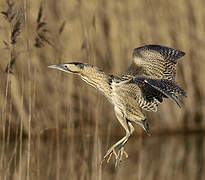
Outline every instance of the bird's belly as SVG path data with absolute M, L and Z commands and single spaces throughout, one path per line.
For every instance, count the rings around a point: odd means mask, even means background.
M 140 91 L 139 87 L 135 86 L 135 85 L 119 83 L 113 83 L 112 86 L 112 101 L 115 107 L 116 105 L 123 113 L 127 119 L 131 120 L 144 118 L 144 115 L 140 106 L 139 107 Z
M 112 99 L 114 106 L 117 106 L 122 111 L 126 118 L 132 121 L 133 120 L 140 119 L 144 119 L 145 116 L 144 115 L 141 108 L 139 106 L 138 102 L 134 99 L 130 97 L 126 97 L 116 94 L 115 94 Z

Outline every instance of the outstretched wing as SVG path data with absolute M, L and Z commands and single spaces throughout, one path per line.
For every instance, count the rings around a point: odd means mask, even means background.
M 144 45 L 146 46 L 139 47 L 134 49 L 132 55 L 132 63 L 128 70 L 125 74 L 125 76 L 144 76 L 152 78 L 161 79 L 168 79 L 174 81 L 174 79 L 175 81 L 177 60 L 183 56 L 185 55 L 185 53 L 179 50 L 159 45 Z
M 156 111 L 157 109 L 158 104 L 162 102 L 163 100 L 163 98 L 168 98 L 172 100 L 180 107 L 183 102 L 180 98 L 179 95 L 186 97 L 186 95 L 185 91 L 181 88 L 174 82 L 167 79 L 155 79 L 140 77 L 135 77 L 128 83 L 133 83 L 138 86 L 141 90 L 141 97 L 139 97 L 139 104 L 142 109 L 150 111 Z

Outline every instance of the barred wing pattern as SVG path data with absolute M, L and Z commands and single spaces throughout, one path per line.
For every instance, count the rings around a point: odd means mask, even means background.
M 180 108 L 182 103 L 184 102 L 180 99 L 179 95 L 186 97 L 186 92 L 175 83 L 174 82 L 167 79 L 155 79 L 140 77 L 135 77 L 129 82 L 136 84 L 141 90 L 142 94 L 141 99 L 139 104 L 142 109 L 149 111 L 156 111 L 157 109 L 158 104 L 162 102 L 163 100 L 163 98 L 169 98 L 175 102 Z
M 140 47 L 136 48 L 133 50 L 132 59 L 132 64 L 129 69 L 136 70 L 142 69 L 139 71 L 142 73 L 135 74 L 135 72 L 132 72 L 133 77 L 138 75 L 143 76 L 143 75 L 147 77 L 159 79 L 168 79 L 174 81 L 174 79 L 175 81 L 177 60 L 183 56 L 185 55 L 185 53 L 181 51 L 176 49 L 158 45 L 147 45 Z M 126 74 L 129 75 L 129 73 Z

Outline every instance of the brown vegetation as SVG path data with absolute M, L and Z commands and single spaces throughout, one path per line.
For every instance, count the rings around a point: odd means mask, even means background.
M 205 131 L 204 115 L 205 99 L 205 87 L 204 83 L 205 71 L 205 41 L 204 0 L 180 0 L 176 2 L 171 0 L 143 1 L 111 1 L 107 0 L 99 1 L 52 0 L 48 1 L 6 1 L 0 1 L 0 9 L 1 13 L 0 22 L 0 52 L 1 56 L 0 67 L 0 105 L 1 109 L 0 120 L 0 176 L 6 179 L 59 179 L 66 179 L 61 168 L 71 168 L 69 172 L 73 179 L 104 179 L 101 175 L 112 178 L 125 177 L 116 174 L 111 177 L 98 168 L 99 161 L 106 150 L 105 145 L 111 144 L 109 137 L 123 135 L 123 129 L 119 130 L 120 126 L 115 117 L 111 104 L 98 92 L 84 83 L 77 77 L 48 69 L 47 65 L 73 61 L 86 62 L 97 66 L 109 73 L 119 74 L 126 70 L 130 62 L 130 55 L 133 48 L 147 44 L 160 44 L 177 48 L 187 53 L 178 63 L 177 80 L 180 86 L 186 90 L 188 97 L 183 108 L 179 109 L 174 103 L 167 101 L 161 105 L 157 113 L 149 113 L 148 118 L 152 134 L 158 134 L 192 132 Z M 159 172 L 153 175 L 143 177 L 144 169 L 139 171 L 138 176 L 144 179 L 158 179 Z M 127 147 L 130 155 L 136 154 L 139 150 L 130 142 Z M 48 166 L 40 163 L 44 157 L 50 164 L 55 163 L 55 166 Z M 148 167 L 145 160 L 145 165 L 131 163 L 136 168 Z M 140 146 L 145 151 L 143 157 L 149 155 L 149 150 L 141 144 Z M 35 148 L 33 144 L 37 145 L 37 155 L 31 158 L 31 154 Z M 77 156 L 64 162 L 63 157 Z M 132 160 L 130 156 L 129 162 L 142 162 L 137 159 Z M 76 168 L 82 159 L 82 163 L 79 167 L 79 175 Z M 94 141 L 90 145 L 87 141 L 88 137 Z M 41 172 L 45 166 L 47 175 Z M 102 144 L 101 137 L 106 138 Z M 52 161 L 53 152 L 56 159 Z M 135 127 L 140 135 L 141 130 Z M 40 138 L 45 137 L 45 142 Z M 67 144 L 63 144 L 62 138 Z M 23 141 L 26 136 L 27 142 Z M 31 167 L 34 162 L 35 166 Z

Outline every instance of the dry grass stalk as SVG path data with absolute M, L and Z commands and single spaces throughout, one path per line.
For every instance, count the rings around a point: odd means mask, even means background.
M 12 73 L 13 65 L 15 64 L 17 57 L 17 53 L 15 47 L 16 42 L 17 44 L 18 38 L 19 36 L 23 27 L 23 13 L 22 9 L 19 10 L 15 9 L 15 3 L 8 0 L 7 3 L 7 10 L 5 11 L 1 11 L 1 13 L 5 18 L 7 20 L 10 27 L 10 42 L 8 42 L 5 40 L 3 40 L 3 43 L 5 47 L 5 49 L 10 51 L 10 60 L 6 67 L 5 71 L 8 73 Z
M 9 21 L 9 22 L 13 22 L 12 21 L 14 18 L 16 14 L 16 13 L 12 11 L 14 11 L 13 6 L 14 8 L 14 2 L 9 2 L 11 1 L 7 0 L 7 10 L 5 11 L 1 11 L 1 14 L 4 15 L 5 19 Z
M 32 55 L 29 59 L 27 53 L 18 56 L 18 53 L 11 55 L 3 52 L 10 52 L 10 35 L 5 42 L 5 36 L 1 27 L 0 36 L 4 46 L 9 51 L 2 51 L 1 67 L 5 66 L 10 60 L 12 56 L 17 56 L 16 64 L 12 62 L 15 75 L 3 73 L 2 82 L 7 75 L 10 81 L 0 86 L 2 91 L 9 91 L 1 94 L 0 100 L 4 100 L 2 104 L 1 130 L 5 131 L 7 122 L 12 126 L 21 124 L 21 129 L 25 130 L 24 122 L 28 124 L 28 119 L 31 119 L 31 125 L 26 134 L 39 132 L 43 129 L 49 129 L 51 133 L 44 132 L 37 142 L 34 142 L 32 136 L 29 142 L 19 136 L 14 138 L 21 140 L 20 147 L 15 148 L 11 141 L 7 147 L 7 129 L 0 141 L 0 177 L 4 179 L 26 179 L 27 171 L 30 171 L 30 179 L 68 179 L 100 179 L 95 170 L 102 157 L 100 153 L 106 151 L 105 144 L 113 143 L 116 135 L 122 135 L 122 131 L 116 122 L 110 106 L 95 90 L 91 90 L 77 78 L 73 79 L 67 79 L 66 75 L 49 71 L 45 68 L 47 64 L 76 60 L 92 63 L 104 68 L 108 72 L 121 73 L 129 64 L 130 52 L 132 48 L 149 43 L 155 43 L 173 46 L 184 50 L 187 54 L 181 65 L 182 72 L 178 79 L 181 85 L 185 82 L 187 91 L 189 95 L 182 110 L 173 107 L 171 103 L 166 102 L 160 109 L 160 113 L 149 116 L 153 134 L 151 138 L 142 138 L 143 143 L 138 139 L 133 138 L 133 144 L 128 146 L 128 152 L 134 155 L 129 158 L 118 172 L 112 169 L 112 165 L 105 165 L 102 169 L 102 179 L 136 179 L 137 177 L 145 179 L 202 179 L 204 175 L 204 139 L 199 139 L 186 136 L 179 138 L 165 135 L 183 132 L 185 124 L 188 131 L 197 132 L 205 129 L 204 113 L 203 109 L 205 100 L 204 72 L 204 20 L 203 1 L 180 0 L 179 5 L 172 1 L 157 0 L 157 3 L 150 1 L 142 1 L 138 2 L 132 1 L 123 1 L 116 4 L 112 1 L 107 0 L 96 3 L 92 1 L 79 1 L 79 4 L 63 1 L 44 1 L 48 6 L 53 19 L 49 19 L 47 12 L 43 10 L 38 22 L 46 16 L 46 25 L 41 25 L 40 29 L 46 28 L 54 23 L 56 24 L 46 33 L 48 37 L 56 27 L 57 33 L 51 37 L 55 39 L 54 48 L 48 48 L 46 41 L 44 50 L 34 47 L 35 42 L 29 39 L 31 44 L 29 48 Z M 37 29 L 37 21 L 40 1 L 29 1 L 29 6 L 25 7 L 28 13 L 28 34 L 30 39 L 33 31 Z M 13 13 L 7 13 L 8 9 L 0 7 L 4 18 L 0 18 L 1 22 L 14 21 L 17 15 L 14 10 L 18 2 L 13 0 L 15 5 L 10 4 Z M 68 26 L 65 33 L 59 33 L 61 26 L 55 26 L 65 18 Z M 16 50 L 21 47 L 18 38 L 25 38 L 25 32 L 17 36 L 17 44 L 13 44 Z M 19 58 L 29 60 L 31 69 L 28 77 L 28 63 Z M 10 96 L 9 89 L 13 89 L 13 100 L 4 97 Z M 11 88 L 9 82 L 14 85 L 14 78 L 18 88 Z M 201 111 L 202 117 L 197 119 L 196 111 Z M 16 133 L 16 129 L 11 128 L 10 140 L 13 136 L 12 130 Z M 63 14 L 55 13 L 58 7 Z M 200 92 L 194 91 L 197 83 Z M 5 172 L 2 168 L 5 164 L 8 169 Z M 202 120 L 197 124 L 193 119 Z M 95 106 L 100 100 L 102 105 Z M 55 89 L 51 88 L 51 84 L 55 84 Z M 28 108 L 30 102 L 35 105 Z M 99 141 L 99 148 L 94 142 Z M 191 56 L 190 50 L 196 52 Z M 153 136 L 157 133 L 161 138 Z M 80 49 L 82 43 L 85 49 Z M 107 140 L 103 139 L 106 133 Z M 59 49 L 57 55 L 55 48 Z M 17 150 L 13 156 L 12 151 Z M 149 6 L 149 11 L 144 10 Z M 83 18 L 78 18 L 81 13 Z M 99 161 L 95 156 L 99 155 Z M 30 163 L 26 160 L 30 157 Z M 99 127 L 97 131 L 97 122 Z
M 36 24 L 37 22 L 36 31 L 35 44 L 33 45 L 37 48 L 40 48 L 44 46 L 45 44 L 45 43 L 50 45 L 53 46 L 53 45 L 50 40 L 48 36 L 48 35 L 50 32 L 46 26 L 47 25 L 47 21 L 46 23 L 44 19 L 43 21 L 43 8 L 42 4 L 41 4 L 39 9 Z

